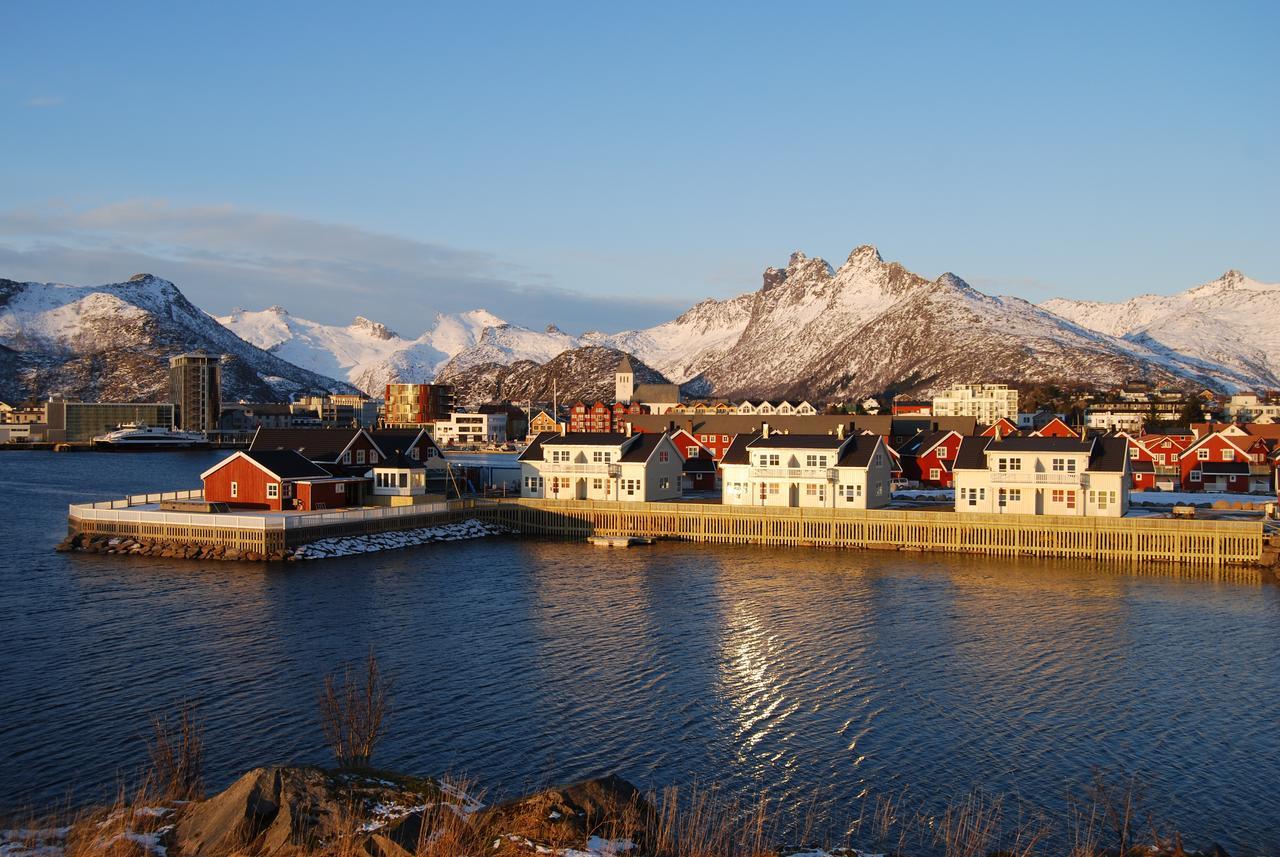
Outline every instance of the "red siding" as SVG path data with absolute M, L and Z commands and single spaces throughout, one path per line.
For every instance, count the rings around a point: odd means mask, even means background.
M 233 457 L 204 479 L 205 499 L 210 502 L 224 502 L 237 507 L 277 510 L 281 509 L 280 499 L 267 499 L 266 488 L 268 483 L 278 483 L 261 469 L 246 459 Z M 234 480 L 237 484 L 237 497 L 231 497 L 231 484 Z

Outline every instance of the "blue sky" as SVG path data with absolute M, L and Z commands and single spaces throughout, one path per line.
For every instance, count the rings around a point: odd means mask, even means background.
M 331 323 L 361 313 L 416 335 L 435 312 L 482 306 L 521 324 L 612 329 L 655 323 L 700 300 L 758 288 L 761 271 L 797 248 L 839 264 L 854 246 L 868 242 L 926 277 L 952 270 L 982 290 L 1041 300 L 1054 296 L 1107 299 L 1181 290 L 1235 267 L 1264 282 L 1280 279 L 1280 4 L 702 4 L 365 4 L 33 3 L 0 8 L 0 277 L 88 283 L 113 282 L 141 269 L 175 280 L 197 303 L 214 312 L 276 304 Z

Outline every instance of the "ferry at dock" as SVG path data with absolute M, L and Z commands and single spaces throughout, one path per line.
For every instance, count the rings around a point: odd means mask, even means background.
M 130 450 L 135 449 L 189 449 L 206 447 L 210 444 L 203 433 L 182 431 L 175 428 L 160 428 L 137 423 L 127 423 L 119 426 L 116 430 L 93 438 L 94 448 Z

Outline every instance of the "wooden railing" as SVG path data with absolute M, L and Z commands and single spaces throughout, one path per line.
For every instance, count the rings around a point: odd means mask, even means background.
M 716 543 L 847 548 L 892 548 L 912 550 L 1071 558 L 1095 560 L 1213 566 L 1256 563 L 1262 556 L 1262 527 L 1260 523 L 1227 521 L 1186 521 L 1166 519 L 958 513 L 911 510 L 845 510 L 779 507 L 739 507 L 692 503 L 639 503 L 519 498 L 493 501 L 483 514 L 525 533 L 578 538 L 593 534 L 632 535 Z

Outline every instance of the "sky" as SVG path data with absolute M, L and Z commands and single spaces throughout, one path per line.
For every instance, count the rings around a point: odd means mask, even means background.
M 1280 277 L 1280 3 L 789 4 L 47 3 L 0 5 L 0 278 L 90 284 L 116 282 L 143 270 L 171 280 L 210 313 L 280 304 L 298 315 L 338 324 L 360 313 L 416 336 L 436 313 L 483 307 L 517 324 L 612 331 L 658 323 L 707 297 L 727 297 L 758 288 L 762 271 L 799 249 L 838 264 L 861 243 L 929 278 L 950 270 L 984 291 L 1041 301 L 1053 296 L 1113 300 L 1147 292 L 1174 293 L 1236 268 L 1267 283 Z

